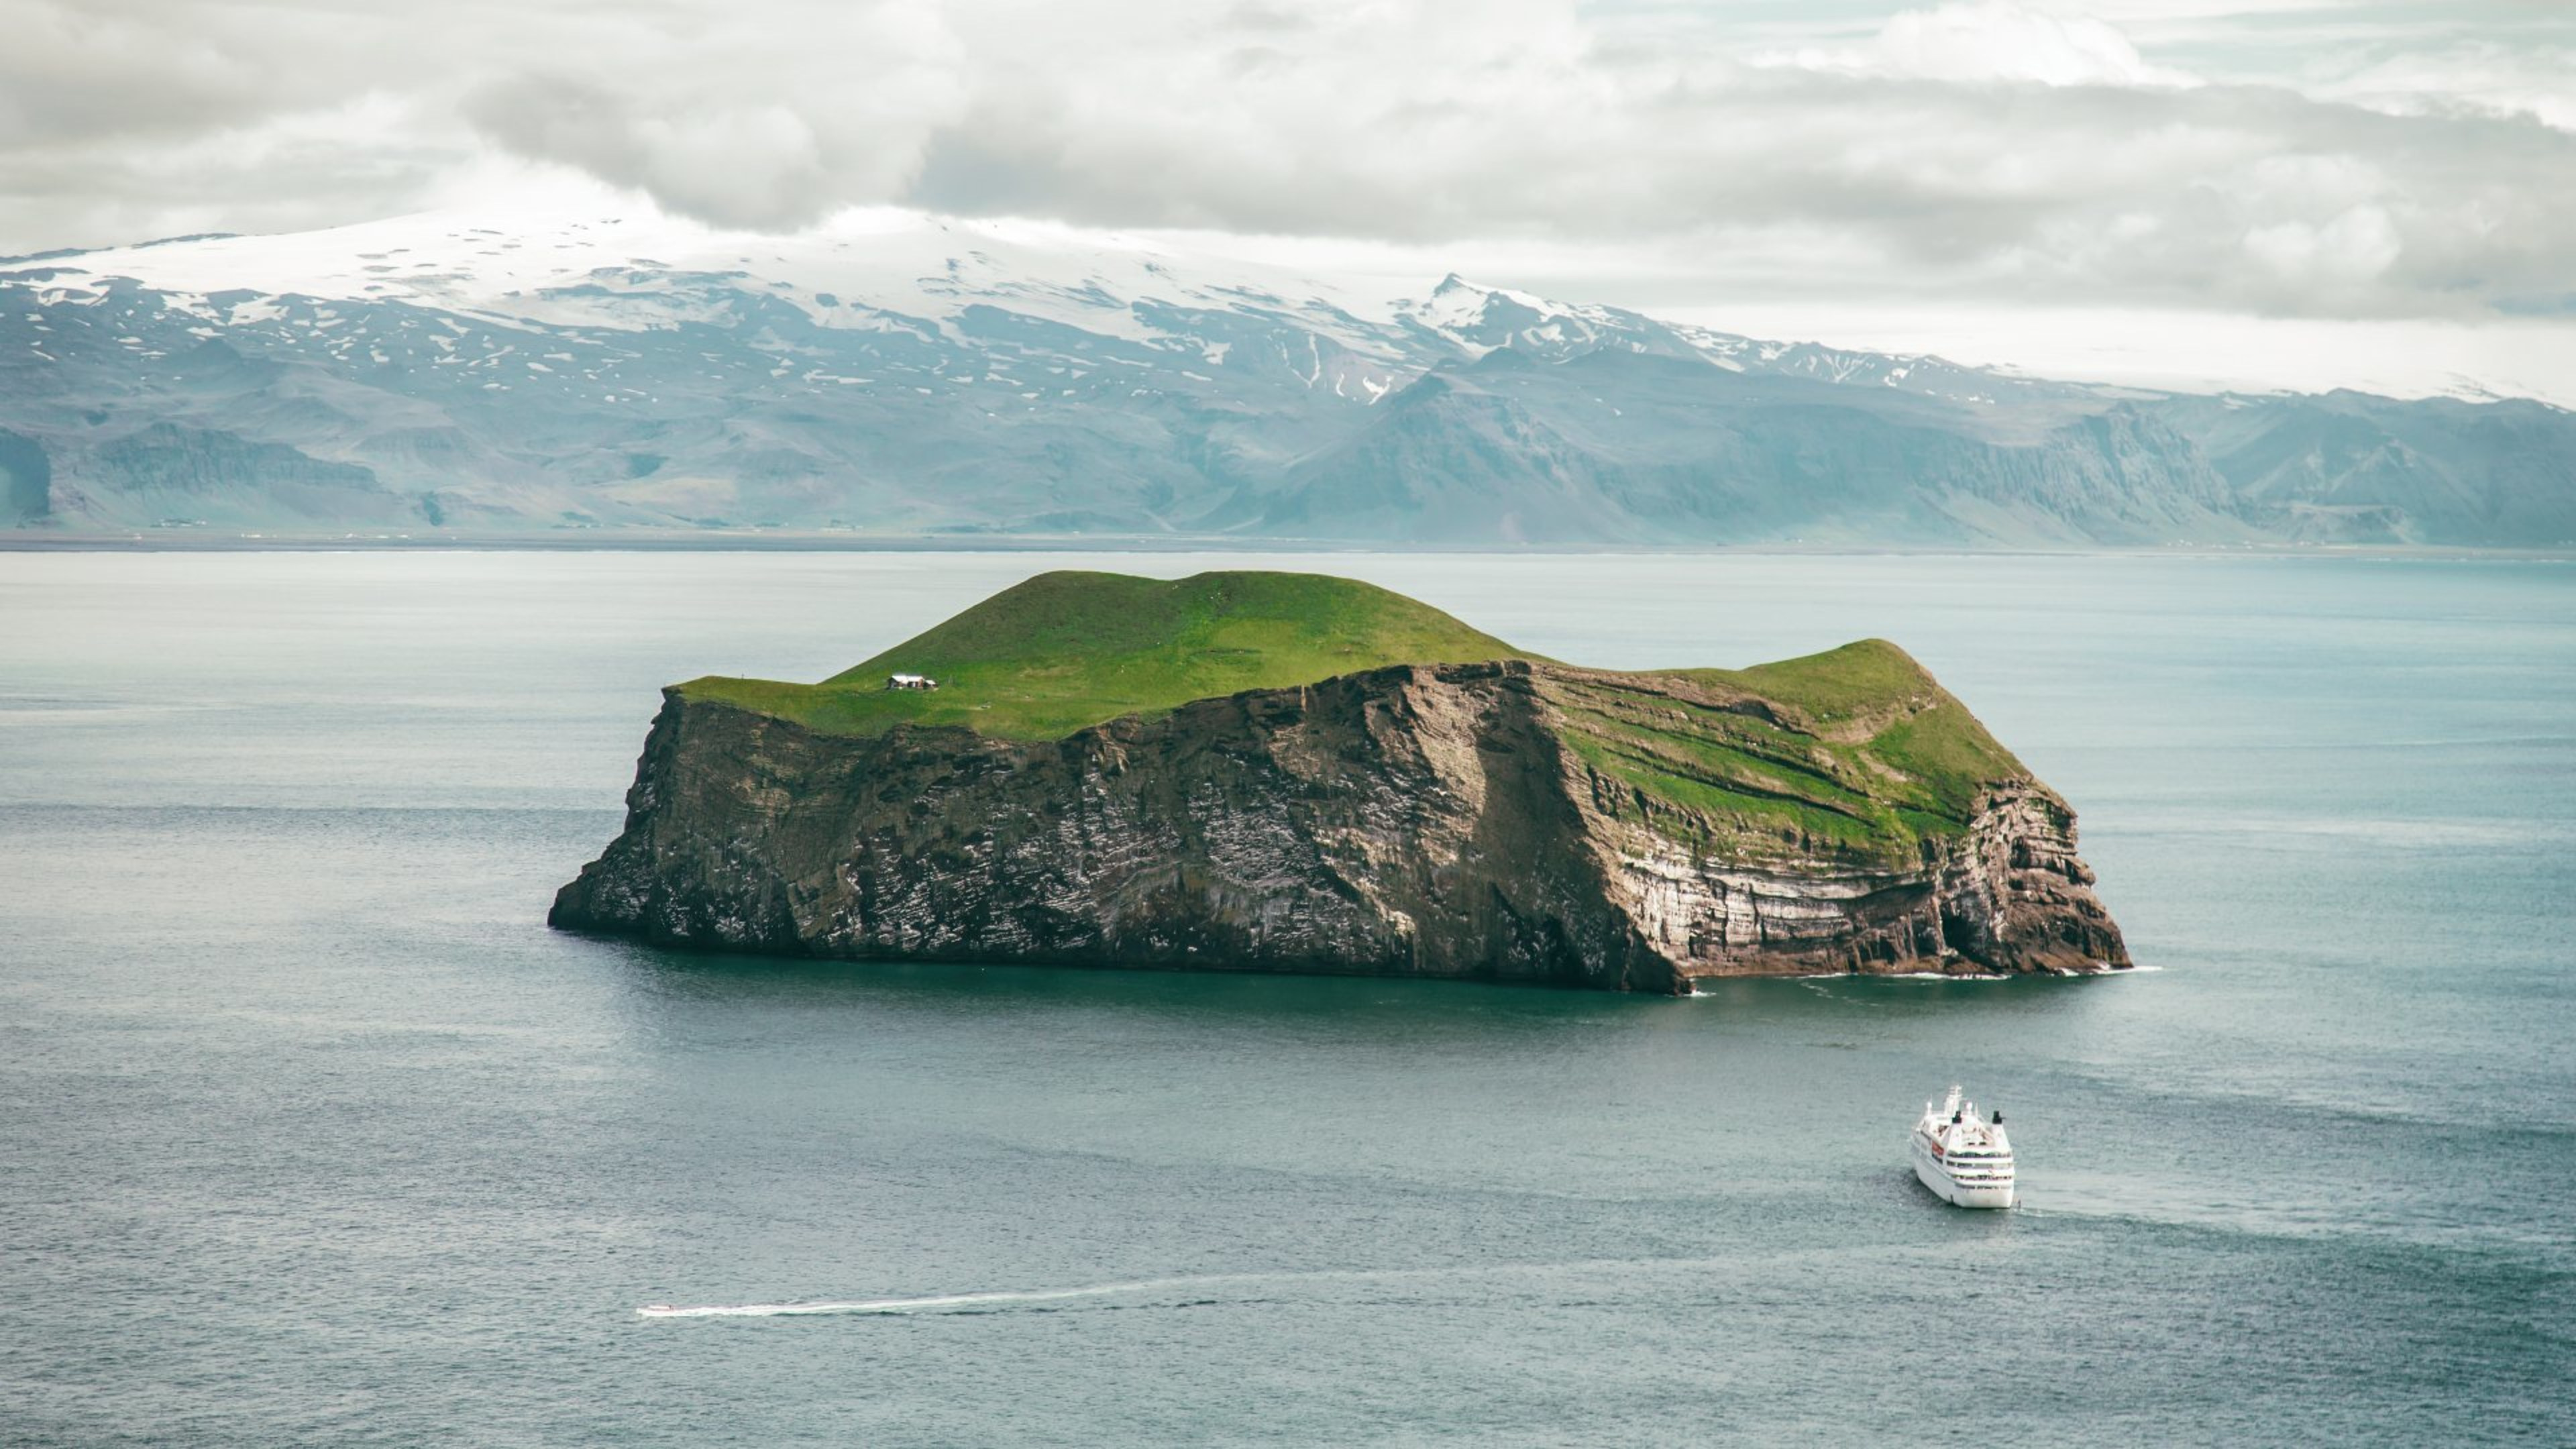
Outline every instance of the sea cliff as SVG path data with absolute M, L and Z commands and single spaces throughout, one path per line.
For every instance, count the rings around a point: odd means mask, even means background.
M 1712 977 L 1836 972 L 2086 972 L 2127 966 L 2124 944 L 2076 850 L 2074 814 L 1895 646 L 1873 641 L 1762 671 L 1602 672 L 1531 658 L 1396 664 L 1126 713 L 1045 740 L 998 737 L 964 724 L 893 722 L 850 733 L 742 702 L 775 698 L 712 680 L 668 690 L 639 765 L 623 833 L 556 898 L 552 924 L 686 946 L 835 957 L 1456 977 L 1676 993 Z

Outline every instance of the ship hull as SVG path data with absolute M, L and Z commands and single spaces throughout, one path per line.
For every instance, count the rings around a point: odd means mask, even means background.
M 1911 1136 L 1911 1157 L 1919 1180 L 1938 1197 L 1957 1207 L 1977 1209 L 2004 1209 L 2013 1206 L 2016 1186 L 2010 1180 L 1999 1184 L 1964 1184 L 1958 1181 L 1933 1153 L 1921 1133 Z

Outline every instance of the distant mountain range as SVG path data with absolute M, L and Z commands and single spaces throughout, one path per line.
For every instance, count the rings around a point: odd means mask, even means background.
M 156 529 L 319 536 L 552 534 L 559 530 L 779 529 L 885 537 L 1142 536 L 1436 545 L 1828 543 L 1979 546 L 2295 542 L 2547 547 L 2576 543 L 2576 414 L 2543 403 L 2328 395 L 2193 395 L 2037 380 L 1940 360 L 1767 342 L 1447 277 L 1416 297 L 1051 227 L 856 213 L 794 239 L 717 234 L 653 218 L 482 225 L 438 214 L 290 236 L 196 238 L 0 261 L 0 529 L 87 533 Z

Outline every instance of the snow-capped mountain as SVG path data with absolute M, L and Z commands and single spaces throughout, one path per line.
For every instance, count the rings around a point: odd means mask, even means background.
M 1897 542 L 2218 540 L 2291 536 L 2553 543 L 2574 534 L 2569 415 L 2535 404 L 2404 403 L 2366 397 L 2194 399 L 2034 380 L 1942 361 L 1769 342 L 1448 277 L 1418 292 L 1061 227 L 871 211 L 789 238 L 720 232 L 655 216 L 491 223 L 433 214 L 297 235 L 199 238 L 0 262 L 0 526 L 340 533 L 750 527 L 871 533 L 1219 534 L 1365 541 L 1635 543 L 1832 539 Z

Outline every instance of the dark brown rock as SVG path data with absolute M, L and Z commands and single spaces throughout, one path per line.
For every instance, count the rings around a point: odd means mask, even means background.
M 1759 859 L 1696 850 L 1640 810 L 1631 787 L 1590 767 L 1567 743 L 1566 693 L 1598 680 L 1585 671 L 1515 663 L 1384 668 L 1308 686 L 1199 701 L 1157 718 L 1116 720 L 1047 744 L 991 740 L 959 728 L 906 728 L 852 738 L 669 692 L 646 745 L 621 836 L 557 896 L 551 923 L 679 945 L 837 957 L 1458 977 L 1677 993 L 1704 977 L 1849 971 L 2094 971 L 2128 964 L 2117 928 L 2091 892 L 2067 805 L 2034 780 L 1997 781 L 1962 829 L 1925 838 L 1920 861 L 1897 863 L 1784 841 Z

